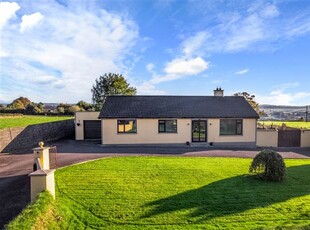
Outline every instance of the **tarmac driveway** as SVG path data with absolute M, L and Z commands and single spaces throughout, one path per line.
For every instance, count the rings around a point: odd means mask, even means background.
M 226 157 L 232 157 L 253 158 L 261 149 L 220 148 L 214 147 L 191 147 L 187 146 L 181 147 L 154 146 L 112 147 L 105 147 L 95 142 L 67 140 L 51 143 L 45 146 L 57 146 L 57 168 L 81 162 L 105 157 L 118 156 L 134 156 L 138 155 L 157 156 L 183 156 Z M 17 215 L 30 203 L 30 179 L 27 175 L 32 172 L 33 160 L 32 149 L 17 152 L 4 154 L 0 154 L 0 230 L 7 223 Z M 285 158 L 310 158 L 310 148 L 277 148 L 276 150 Z

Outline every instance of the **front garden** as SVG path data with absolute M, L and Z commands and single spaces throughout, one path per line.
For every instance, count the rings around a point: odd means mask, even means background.
M 118 157 L 98 160 L 61 169 L 56 171 L 56 201 L 51 203 L 49 210 L 45 212 L 47 216 L 33 219 L 33 226 L 54 229 L 81 229 L 85 228 L 96 229 L 216 229 L 220 228 L 231 229 L 276 228 L 281 227 L 306 229 L 310 227 L 310 160 L 298 160 L 288 159 L 284 161 L 287 167 L 287 176 L 283 182 L 269 182 L 258 180 L 247 174 L 252 159 L 222 158 L 178 157 Z M 22 227 L 15 221 L 14 226 Z

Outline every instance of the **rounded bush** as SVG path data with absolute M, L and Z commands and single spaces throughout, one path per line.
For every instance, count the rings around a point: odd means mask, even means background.
M 283 159 L 281 155 L 278 153 L 272 150 L 262 150 L 257 154 L 253 160 L 249 170 L 250 174 L 254 175 L 258 178 L 263 180 L 272 181 L 281 181 L 284 179 L 286 172 L 286 167 Z

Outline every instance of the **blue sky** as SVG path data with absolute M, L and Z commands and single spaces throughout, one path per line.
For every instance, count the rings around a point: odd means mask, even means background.
M 35 102 L 59 102 L 75 103 L 80 100 L 91 101 L 91 88 L 97 78 L 105 73 L 112 72 L 123 74 L 131 85 L 137 88 L 138 94 L 197 95 L 212 95 L 215 87 L 222 87 L 226 96 L 245 91 L 256 95 L 256 100 L 261 104 L 296 105 L 310 105 L 310 2 L 306 0 L 261 1 L 235 0 L 227 1 L 213 0 L 114 0 L 88 1 L 42 0 L 30 1 L 0 1 L 0 31 L 1 35 L 0 52 L 0 102 L 9 102 L 20 96 L 24 96 Z

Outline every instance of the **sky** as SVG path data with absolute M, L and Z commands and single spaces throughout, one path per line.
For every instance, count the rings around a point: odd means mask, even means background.
M 137 95 L 213 95 L 213 90 L 218 87 L 224 89 L 225 97 L 244 91 L 255 95 L 256 101 L 260 104 L 289 105 L 310 105 L 310 0 L 276 0 L 272 1 L 226 0 L 93 0 L 86 1 L 72 0 L 26 0 L 24 1 L 0 1 L 0 103 L 9 102 L 21 96 L 26 97 L 35 102 L 76 103 L 81 100 L 91 102 L 91 89 L 96 79 L 106 73 L 118 73 L 123 75 L 131 85 L 137 88 Z

